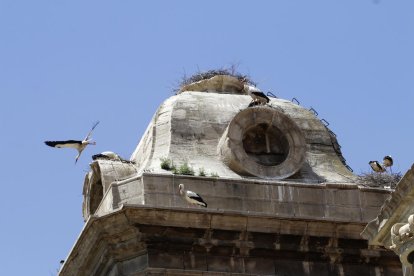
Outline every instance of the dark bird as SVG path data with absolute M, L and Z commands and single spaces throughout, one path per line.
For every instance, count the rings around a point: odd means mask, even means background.
M 244 84 L 244 88 L 243 89 L 246 93 L 252 97 L 253 101 L 254 102 L 262 104 L 262 105 L 268 103 L 270 100 L 266 95 L 257 88 L 253 86 L 246 84 Z
M 92 155 L 92 159 L 95 160 L 107 160 L 116 161 L 120 161 L 124 163 L 134 163 L 134 161 L 131 161 L 123 159 L 123 158 L 116 153 L 111 151 L 105 151 L 99 154 Z
M 388 167 L 390 168 L 390 172 L 392 173 L 392 169 L 391 168 L 393 165 L 393 160 L 391 156 L 389 155 L 388 155 L 384 157 L 383 160 L 383 165 L 386 169 Z
M 117 154 L 111 151 L 105 151 L 99 154 L 92 155 L 92 159 L 95 160 L 101 159 L 119 161 L 123 159 Z
M 188 190 L 184 190 L 184 184 L 179 184 L 179 191 L 180 195 L 184 197 L 187 202 L 194 205 L 198 205 L 203 207 L 207 207 L 207 203 L 201 198 L 201 196 L 194 192 Z
M 385 172 L 385 168 L 377 161 L 370 161 L 369 164 L 373 170 L 373 171 L 378 172 L 380 173 Z
M 96 142 L 92 141 L 91 139 L 91 135 L 96 126 L 99 124 L 99 121 L 95 123 L 90 131 L 87 135 L 83 140 L 74 140 L 54 141 L 45 141 L 45 144 L 51 147 L 60 148 L 73 148 L 77 150 L 78 151 L 78 155 L 76 157 L 75 162 L 76 164 L 83 150 L 89 145 L 96 145 Z
M 388 155 L 384 157 L 383 160 L 383 166 L 386 167 L 391 167 L 393 164 L 393 160 L 391 156 Z

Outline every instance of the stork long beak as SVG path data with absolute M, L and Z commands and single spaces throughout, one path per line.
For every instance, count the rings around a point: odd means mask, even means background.
M 87 140 L 83 142 L 84 144 L 89 145 L 96 145 L 96 142 L 91 140 Z

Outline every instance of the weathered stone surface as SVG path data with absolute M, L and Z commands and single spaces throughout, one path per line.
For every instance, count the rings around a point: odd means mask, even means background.
M 360 239 L 357 235 L 365 225 L 359 222 L 346 230 L 350 233 L 355 232 L 354 237 L 338 238 L 344 225 L 340 222 L 320 222 L 312 220 L 302 220 L 298 221 L 273 217 L 266 218 L 234 213 L 207 212 L 197 209 L 153 208 L 134 206 L 125 206 L 118 211 L 102 217 L 92 217 L 87 223 L 77 243 L 60 271 L 60 275 L 152 275 L 149 273 L 162 273 L 159 275 L 216 275 L 220 272 L 230 275 L 236 274 L 245 275 L 322 275 L 337 275 L 338 271 L 347 271 L 346 275 L 356 275 L 354 269 L 374 275 L 377 270 L 398 272 L 398 259 L 387 251 L 379 249 L 370 249 L 365 241 Z M 360 264 L 360 260 L 364 260 L 364 265 Z
M 139 171 L 166 172 L 160 168 L 160 158 L 169 158 L 177 165 L 187 162 L 197 171 L 202 167 L 207 174 L 216 173 L 221 177 L 244 178 L 240 174 L 223 165 L 219 148 L 219 142 L 232 119 L 242 111 L 254 110 L 246 108 L 251 100 L 250 96 L 245 95 L 196 92 L 186 91 L 165 101 L 158 110 L 131 158 L 136 162 Z M 271 109 L 288 117 L 298 127 L 306 142 L 306 161 L 299 170 L 298 174 L 310 175 L 309 169 L 316 176 L 297 180 L 301 182 L 349 182 L 356 177 L 344 166 L 333 145 L 331 137 L 327 129 L 319 119 L 311 112 L 288 101 L 272 98 L 269 107 L 257 107 L 253 109 Z M 283 129 L 284 123 L 276 123 L 278 128 Z M 259 112 L 258 118 L 264 114 Z M 297 141 L 296 137 L 292 137 L 293 141 Z M 239 129 L 243 132 L 247 130 Z
M 312 112 L 289 101 L 272 98 L 268 105 L 247 108 L 252 98 L 241 94 L 238 81 L 223 76 L 208 81 L 204 81 L 184 87 L 179 94 L 168 99 L 158 109 L 131 158 L 135 163 L 125 163 L 114 161 L 96 161 L 91 164 L 91 172 L 85 177 L 83 214 L 86 221 L 85 227 L 61 269 L 60 275 L 91 276 L 167 275 L 401 275 L 398 258 L 393 253 L 382 248 L 372 247 L 359 235 L 367 222 L 372 219 L 390 194 L 387 190 L 361 187 L 354 183 L 355 176 L 346 167 L 336 138 Z M 208 208 L 189 206 L 178 193 L 178 186 L 181 182 L 189 190 L 199 193 L 208 204 Z M 184 176 L 161 168 L 161 158 L 172 161 L 176 167 L 188 162 L 197 175 L 201 168 L 207 176 Z
M 183 208 L 188 207 L 186 202 L 180 196 L 178 192 L 178 184 L 183 183 L 189 190 L 196 191 L 207 201 L 209 206 L 208 210 L 216 210 L 254 213 L 271 216 L 276 215 L 282 217 L 307 218 L 322 220 L 332 220 L 352 222 L 367 222 L 375 217 L 383 202 L 389 195 L 389 191 L 378 189 L 365 189 L 352 185 L 332 184 L 328 185 L 320 184 L 292 184 L 284 182 L 274 182 L 254 180 L 243 180 L 188 176 L 172 176 L 165 174 L 146 173 L 136 177 L 118 182 L 114 182 L 105 193 L 100 204 L 95 213 L 100 216 L 116 210 L 126 204 L 141 204 L 157 207 L 178 207 Z M 89 195 L 89 198 L 99 197 L 99 195 Z
M 361 234 L 364 238 L 368 239 L 371 245 L 379 246 L 383 246 L 392 250 L 399 256 L 404 267 L 406 276 L 414 275 L 414 270 L 413 268 L 414 260 L 414 205 L 413 201 L 414 195 L 414 164 L 409 171 L 405 174 L 398 184 L 391 196 L 382 207 L 376 218 L 369 223 Z M 366 198 L 371 198 L 367 194 Z

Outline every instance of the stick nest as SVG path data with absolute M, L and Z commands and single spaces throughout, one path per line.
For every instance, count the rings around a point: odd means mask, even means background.
M 180 87 L 177 91 L 181 88 L 189 84 L 203 80 L 209 79 L 215 76 L 220 75 L 225 75 L 234 77 L 241 81 L 243 81 L 248 84 L 255 86 L 257 86 L 257 84 L 251 80 L 249 76 L 240 73 L 236 70 L 235 66 L 232 66 L 228 68 L 214 69 L 203 72 L 198 72 L 192 76 L 188 77 L 185 75 L 183 76 L 181 82 L 180 80 L 179 87 Z
M 378 187 L 395 189 L 395 188 L 400 180 L 401 180 L 402 176 L 401 172 L 393 173 L 378 173 L 373 172 L 369 173 L 362 173 L 362 174 L 358 176 L 358 183 L 366 186 L 373 187 Z

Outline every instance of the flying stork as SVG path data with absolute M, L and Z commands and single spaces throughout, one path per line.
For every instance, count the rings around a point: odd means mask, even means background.
M 83 140 L 75 140 L 55 141 L 45 141 L 45 144 L 51 147 L 60 148 L 73 148 L 77 150 L 78 151 L 78 155 L 76 156 L 75 163 L 76 164 L 83 150 L 89 145 L 96 145 L 96 142 L 91 140 L 91 135 L 96 126 L 100 123 L 99 122 L 98 120 L 93 126 L 89 133 L 87 135 Z
M 200 206 L 205 207 L 207 207 L 207 203 L 201 198 L 201 196 L 194 192 L 188 190 L 184 190 L 184 184 L 179 184 L 179 192 L 181 196 L 183 196 L 186 201 L 191 204 Z
M 380 173 L 385 172 L 385 168 L 377 161 L 370 161 L 369 164 L 373 170 L 373 171 L 378 172 Z

